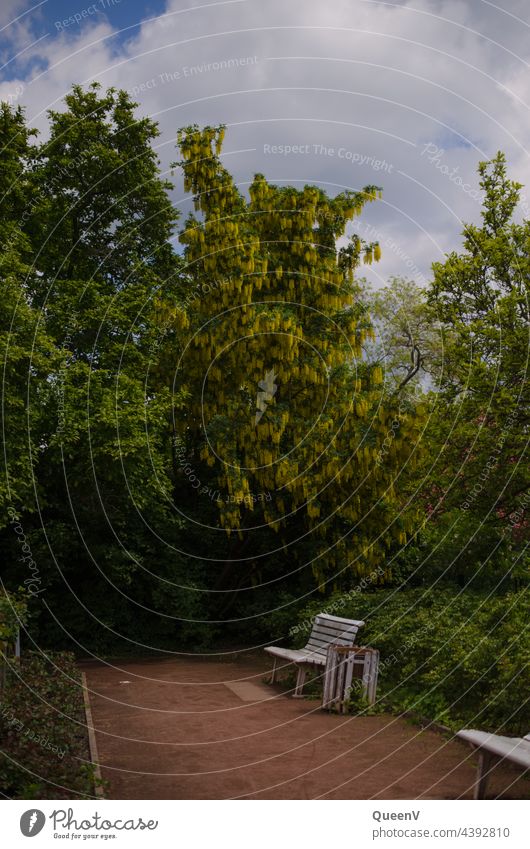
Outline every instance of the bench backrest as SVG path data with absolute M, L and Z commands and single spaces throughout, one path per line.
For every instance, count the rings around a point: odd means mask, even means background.
M 316 615 L 309 640 L 305 648 L 310 651 L 326 657 L 328 648 L 330 644 L 335 644 L 349 646 L 354 645 L 358 629 L 364 625 L 364 621 L 358 620 L 351 620 L 323 613 Z

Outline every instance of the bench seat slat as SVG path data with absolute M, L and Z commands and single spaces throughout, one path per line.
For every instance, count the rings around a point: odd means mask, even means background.
M 323 614 L 318 614 L 314 619 L 315 624 L 324 624 L 330 627 L 349 627 L 352 625 L 359 625 L 361 620 L 344 619 L 337 617 L 333 617 Z
M 265 648 L 265 651 L 274 656 L 282 658 L 295 663 L 313 663 L 316 665 L 325 665 L 326 661 L 326 654 L 321 655 L 305 650 L 307 649 L 295 650 L 286 649 L 282 647 L 272 646 Z
M 345 646 L 349 646 L 353 645 L 353 640 L 343 640 L 336 638 L 332 640 L 321 640 L 311 636 L 305 648 L 314 651 L 327 651 L 330 645 Z
M 329 614 L 320 613 L 315 617 L 315 621 L 319 621 L 327 620 L 332 623 L 342 623 L 348 626 L 357 624 L 358 628 L 365 624 L 363 620 L 353 620 L 345 618 L 333 616 Z
M 358 630 L 357 625 L 350 628 L 346 628 L 343 626 L 337 629 L 333 629 L 320 626 L 315 626 L 311 632 L 311 636 L 319 636 L 322 638 L 327 638 L 330 642 L 334 637 L 343 635 L 347 637 L 356 635 Z
M 354 629 L 359 627 L 358 623 L 354 622 L 346 623 L 340 623 L 332 622 L 325 620 L 321 620 L 317 619 L 315 622 L 313 627 L 317 628 L 321 628 L 333 631 L 349 630 Z
M 328 646 L 336 641 L 341 642 L 352 642 L 347 637 L 351 635 L 347 635 L 342 639 L 337 635 L 335 635 L 331 638 L 327 636 L 311 634 L 311 635 L 308 641 L 307 646 L 314 643 L 320 645 Z
M 312 639 L 310 639 L 306 645 L 305 648 L 309 650 L 323 650 L 327 651 L 327 647 L 329 646 L 329 642 Z

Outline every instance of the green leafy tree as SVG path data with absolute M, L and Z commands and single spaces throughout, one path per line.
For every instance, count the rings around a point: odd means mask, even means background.
M 233 542 L 220 577 L 221 585 L 258 582 L 262 577 L 262 538 L 277 535 L 273 548 L 285 547 L 285 563 L 293 557 L 312 565 L 313 581 L 322 586 L 335 575 L 361 573 L 383 558 L 391 539 L 404 542 L 409 519 L 400 515 L 399 499 L 393 484 L 416 436 L 417 418 L 405 415 L 389 445 L 384 464 L 376 464 L 379 446 L 386 437 L 394 410 L 382 395 L 382 370 L 363 361 L 361 345 L 372 332 L 371 321 L 353 274 L 361 261 L 379 258 L 379 246 L 353 238 L 345 249 L 336 249 L 348 222 L 379 195 L 375 185 L 331 198 L 313 185 L 300 190 L 272 185 L 259 173 L 250 186 L 248 200 L 239 192 L 220 159 L 224 129 L 188 127 L 178 136 L 186 189 L 192 191 L 199 216 L 189 215 L 180 237 L 185 246 L 185 265 L 174 324 L 182 354 L 176 367 L 176 386 L 188 393 L 189 401 L 176 436 L 190 465 L 218 493 L 219 522 Z
M 177 216 L 168 195 L 169 183 L 161 177 L 153 144 L 159 132 L 153 121 L 135 116 L 135 106 L 125 92 L 101 91 L 95 84 L 87 90 L 77 87 L 65 98 L 65 110 L 49 112 L 49 139 L 19 158 L 27 188 L 22 238 L 29 249 L 31 268 L 24 282 L 25 309 L 37 314 L 56 351 L 55 360 L 39 391 L 47 393 L 39 432 L 37 472 L 40 517 L 23 521 L 41 576 L 49 617 L 38 620 L 46 641 L 64 642 L 69 632 L 89 645 L 119 644 L 115 631 L 135 640 L 146 628 L 153 637 L 172 639 L 180 619 L 193 618 L 199 604 L 194 565 L 190 569 L 178 542 L 183 523 L 172 507 L 171 420 L 173 400 L 168 387 L 151 388 L 150 374 L 155 367 L 165 328 L 157 323 L 155 304 L 163 288 L 168 295 L 178 279 L 179 262 L 170 241 Z M 16 563 L 7 572 L 11 584 L 18 581 L 20 568 Z M 24 405 L 24 392 L 16 392 L 16 403 Z
M 517 223 L 514 219 L 521 186 L 508 178 L 504 154 L 499 153 L 494 159 L 479 165 L 480 183 L 485 195 L 481 225 L 466 225 L 463 232 L 463 252 L 450 252 L 445 261 L 433 264 L 434 277 L 428 299 L 444 331 L 444 359 L 437 416 L 433 419 L 429 437 L 440 453 L 431 501 L 446 516 L 452 537 L 462 541 L 458 571 L 466 573 L 465 560 L 469 561 L 469 549 L 480 549 L 487 539 L 489 554 L 473 562 L 473 569 L 497 562 L 500 571 L 528 577 L 523 552 L 528 535 L 528 509 L 530 505 L 528 454 L 530 396 L 528 379 L 530 264 L 530 222 Z
M 4 102 L 0 108 L 0 283 L 2 290 L 2 302 L 0 312 L 0 347 L 2 416 L 2 471 L 0 483 L 0 524 L 5 524 L 15 512 L 34 509 L 34 464 L 39 452 L 42 421 L 42 408 L 50 396 L 47 380 L 57 358 L 53 343 L 41 327 L 39 312 L 29 304 L 27 282 L 33 272 L 30 262 L 31 245 L 24 228 L 31 213 L 30 203 L 31 193 L 28 178 L 28 169 L 31 156 L 30 133 L 26 127 L 22 109 L 13 110 Z
M 376 338 L 365 343 L 366 357 L 374 364 L 379 364 L 384 371 L 386 385 L 389 392 L 400 392 L 407 387 L 423 393 L 438 386 L 443 362 L 443 337 L 434 311 L 427 301 L 427 291 L 410 280 L 392 276 L 385 287 L 378 289 L 365 288 L 365 295 L 374 324 Z

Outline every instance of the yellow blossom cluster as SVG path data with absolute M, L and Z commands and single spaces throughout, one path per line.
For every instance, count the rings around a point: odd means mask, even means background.
M 219 500 L 220 522 L 227 532 L 240 531 L 246 513 L 253 510 L 255 523 L 268 523 L 276 532 L 302 522 L 321 538 L 326 557 L 314 562 L 315 576 L 322 581 L 323 560 L 339 565 L 347 559 L 359 573 L 380 560 L 381 552 L 392 538 L 403 540 L 406 523 L 395 520 L 397 500 L 392 481 L 409 454 L 416 421 L 402 416 L 381 465 L 376 462 L 394 413 L 383 397 L 381 368 L 368 368 L 362 357 L 362 344 L 373 331 L 353 275 L 362 254 L 366 260 L 380 259 L 380 247 L 352 239 L 352 247 L 341 255 L 336 246 L 347 225 L 380 191 L 372 185 L 358 192 L 344 192 L 332 198 L 315 186 L 297 189 L 272 185 L 259 173 L 250 186 L 248 201 L 239 191 L 220 160 L 223 129 L 189 127 L 178 135 L 186 189 L 194 195 L 196 215 L 190 215 L 181 236 L 186 262 L 183 289 L 207 282 L 207 293 L 192 302 L 174 323 L 185 353 L 179 366 L 180 385 L 187 387 L 190 399 L 183 436 L 197 444 L 202 462 L 215 469 L 219 488 L 234 498 Z M 256 503 L 250 492 L 273 492 L 272 501 Z

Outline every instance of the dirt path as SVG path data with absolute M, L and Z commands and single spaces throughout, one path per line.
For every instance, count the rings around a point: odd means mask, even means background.
M 431 731 L 424 731 L 394 716 L 341 717 L 321 712 L 318 700 L 296 700 L 283 695 L 279 689 L 262 684 L 268 661 L 244 658 L 230 663 L 171 658 L 110 664 L 84 663 L 103 777 L 110 782 L 110 798 L 205 799 L 245 798 L 264 799 L 364 799 L 371 798 L 414 799 L 471 798 L 476 759 L 468 748 Z M 499 766 L 491 776 L 488 797 L 529 798 L 530 783 L 509 767 Z

